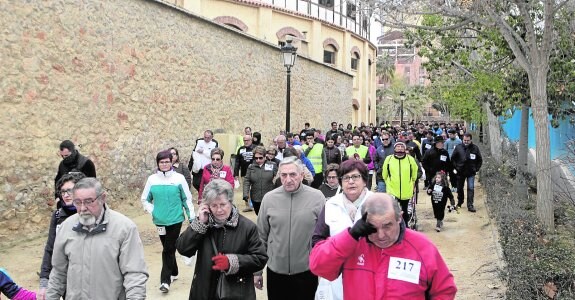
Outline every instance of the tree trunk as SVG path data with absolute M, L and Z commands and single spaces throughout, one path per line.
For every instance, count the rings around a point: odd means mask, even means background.
M 528 72 L 529 80 L 530 94 L 532 101 L 532 108 L 535 126 L 536 140 L 537 199 L 537 215 L 539 219 L 549 232 L 554 230 L 553 189 L 552 190 L 551 169 L 550 147 L 547 93 L 546 88 L 548 65 L 542 66 L 535 65 L 532 69 L 532 72 Z
M 528 158 L 528 141 L 529 107 L 526 103 L 522 104 L 521 114 L 520 135 L 518 149 L 518 157 L 516 177 L 516 185 L 517 193 L 519 198 L 528 198 L 528 192 L 526 180 L 526 176 L 528 163 L 527 156 Z
M 499 122 L 497 118 L 491 111 L 489 106 L 489 102 L 485 102 L 484 104 L 487 117 L 488 121 L 488 136 L 491 153 L 491 155 L 495 161 L 499 163 L 502 161 L 501 157 L 502 153 L 501 148 L 500 127 Z

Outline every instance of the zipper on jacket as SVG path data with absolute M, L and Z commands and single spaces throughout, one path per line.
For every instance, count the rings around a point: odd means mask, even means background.
M 290 193 L 290 206 L 289 221 L 289 225 L 288 244 L 288 275 L 291 275 L 291 237 L 292 223 L 292 219 L 293 199 L 293 193 Z
M 399 200 L 403 200 L 401 196 L 402 196 L 402 178 L 401 174 L 402 172 L 401 167 L 401 163 L 402 159 L 397 160 L 399 161 L 399 179 L 400 187 Z

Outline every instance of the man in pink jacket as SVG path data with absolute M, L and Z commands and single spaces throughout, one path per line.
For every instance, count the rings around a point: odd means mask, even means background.
M 310 256 L 310 270 L 316 275 L 333 281 L 343 272 L 343 288 L 345 300 L 362 299 L 374 300 L 391 299 L 454 299 L 457 291 L 453 277 L 438 250 L 423 234 L 405 228 L 397 201 L 387 194 L 377 192 L 364 201 L 362 209 L 363 218 L 357 221 L 353 227 L 315 245 Z

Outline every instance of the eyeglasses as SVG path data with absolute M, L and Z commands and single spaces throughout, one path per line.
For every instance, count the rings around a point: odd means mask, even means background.
M 336 179 L 339 177 L 337 176 L 327 176 L 327 179 L 330 180 Z
M 390 139 L 388 138 L 383 138 L 380 140 L 384 141 L 388 141 Z
M 356 181 L 363 177 L 362 176 L 358 174 L 353 174 L 355 175 L 345 175 L 341 177 L 342 181 L 349 181 L 350 179 L 355 182 Z
M 99 199 L 102 195 L 103 194 L 99 194 L 95 199 L 83 199 L 85 200 L 78 199 L 74 199 L 73 201 L 73 205 L 77 207 L 81 207 L 82 205 L 86 206 L 90 206 Z
M 262 160 L 265 158 L 261 156 L 254 156 L 254 159 L 257 160 Z
M 72 190 L 74 189 L 63 189 L 65 190 L 61 190 L 60 193 L 63 197 L 64 194 L 69 194 L 67 195 L 72 196 Z
M 277 154 L 269 152 L 265 154 L 267 155 L 271 155 L 275 156 Z
M 212 161 L 220 161 L 223 159 L 219 158 L 211 158 Z

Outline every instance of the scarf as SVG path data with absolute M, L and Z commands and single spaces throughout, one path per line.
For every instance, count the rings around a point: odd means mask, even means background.
M 353 202 L 349 200 L 345 194 L 345 193 L 342 194 L 343 198 L 343 203 L 346 210 L 352 222 L 355 222 L 355 217 L 358 209 L 361 204 L 362 204 L 367 192 L 367 188 L 364 188 L 360 196 Z
M 238 210 L 235 206 L 235 205 L 231 204 L 232 206 L 232 210 L 230 215 L 224 222 L 220 222 L 215 219 L 212 214 L 209 214 L 208 226 L 210 227 L 221 228 L 225 226 L 234 227 L 236 227 L 238 223 L 239 218 L 239 214 Z
M 211 172 L 210 176 L 210 180 L 215 179 L 221 178 L 220 177 L 220 171 L 221 171 L 223 167 L 223 163 L 220 167 L 216 167 L 212 164 L 210 164 L 210 172 Z

